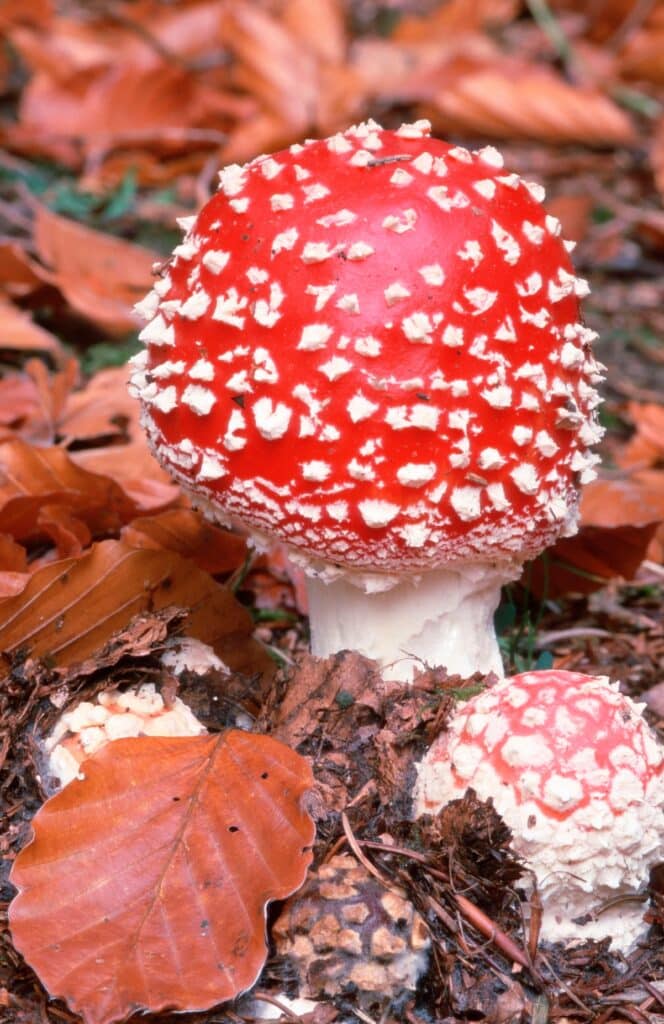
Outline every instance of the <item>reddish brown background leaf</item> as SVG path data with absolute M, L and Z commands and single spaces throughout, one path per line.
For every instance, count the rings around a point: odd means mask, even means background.
M 85 780 L 73 782 L 44 805 L 34 820 L 34 840 L 17 858 L 11 879 L 21 892 L 11 906 L 11 927 L 15 943 L 52 994 L 63 998 L 90 1024 L 109 1024 L 137 1010 L 205 1009 L 252 986 L 266 960 L 265 906 L 268 901 L 286 897 L 302 885 L 310 860 L 315 825 L 302 808 L 302 796 L 314 781 L 306 760 L 271 738 L 235 730 L 220 735 L 172 739 L 146 738 L 115 741 L 83 764 Z
M 128 331 L 136 328 L 140 320 L 131 309 L 150 287 L 152 279 L 152 266 L 158 255 L 146 249 L 110 235 L 99 232 L 56 214 L 41 205 L 35 207 L 34 242 L 40 257 L 48 269 L 45 273 L 50 281 L 60 289 L 74 310 L 98 324 L 111 333 Z
M 162 548 L 176 552 L 192 560 L 202 569 L 212 574 L 232 572 L 240 566 L 246 556 L 247 547 L 244 538 L 209 523 L 199 513 L 187 508 L 179 508 L 164 512 L 157 516 L 141 518 L 127 525 L 122 532 L 123 539 L 132 546 L 139 548 Z
M 62 449 L 31 446 L 20 440 L 0 443 L 0 530 L 21 541 L 49 536 L 63 556 L 78 553 L 90 540 L 92 534 L 106 534 L 117 530 L 134 516 L 137 510 L 134 504 L 113 480 L 78 467 Z M 66 521 L 68 535 L 73 539 L 67 540 L 62 529 Z
M 230 667 L 248 673 L 270 671 L 273 665 L 258 644 L 251 638 L 252 624 L 249 614 L 236 600 L 233 594 L 188 560 L 171 551 L 135 549 L 120 541 L 109 540 L 96 544 L 81 557 L 61 560 L 45 566 L 33 574 L 20 594 L 0 601 L 0 668 L 7 668 L 8 658 L 20 650 L 28 650 L 31 655 L 47 658 L 61 668 L 88 659 L 118 630 L 125 626 L 137 612 L 175 606 L 189 610 L 183 632 L 209 644 Z

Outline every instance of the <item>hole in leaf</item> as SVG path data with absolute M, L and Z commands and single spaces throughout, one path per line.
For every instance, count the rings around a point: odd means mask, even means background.
M 238 832 L 240 830 L 238 826 L 232 825 L 228 827 L 228 832 L 233 833 Z
M 266 771 L 261 774 L 261 779 L 266 779 L 269 777 L 269 773 Z

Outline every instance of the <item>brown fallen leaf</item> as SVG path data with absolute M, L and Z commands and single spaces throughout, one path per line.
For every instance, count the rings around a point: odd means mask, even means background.
M 446 83 L 433 98 L 432 115 L 436 128 L 443 133 L 458 132 L 492 136 L 496 138 L 519 138 L 555 143 L 581 142 L 587 145 L 624 145 L 634 141 L 635 133 L 629 116 L 607 97 L 597 90 L 572 86 L 551 71 L 515 61 L 505 61 L 495 66 L 460 74 L 454 82 Z
M 118 531 L 121 525 L 131 520 L 137 512 L 135 505 L 115 481 L 101 475 L 88 472 L 75 464 L 64 450 L 54 447 L 36 447 L 18 439 L 0 443 L 0 530 L 20 541 L 29 542 L 50 538 L 61 555 L 76 554 L 88 543 L 93 535 L 101 536 Z
M 175 606 L 187 611 L 182 632 L 211 645 L 221 659 L 233 669 L 248 674 L 273 671 L 273 664 L 251 635 L 253 627 L 249 613 L 236 600 L 232 593 L 188 560 L 173 552 L 133 548 L 121 541 L 109 540 L 95 544 L 79 558 L 68 558 L 40 567 L 27 581 L 20 594 L 0 601 L 0 670 L 9 671 L 11 659 L 26 653 L 37 658 L 47 658 L 53 666 L 63 668 L 91 657 L 118 630 L 122 628 L 139 612 Z
M 150 287 L 152 279 L 152 264 L 159 259 L 158 254 L 123 240 L 92 229 L 56 214 L 39 204 L 35 204 L 34 243 L 50 282 L 60 290 L 75 311 L 111 333 L 123 333 L 137 328 L 139 319 L 132 309 L 133 305 L 143 297 Z
M 33 820 L 34 839 L 17 857 L 11 878 L 19 890 L 10 912 L 12 939 L 53 996 L 61 997 L 90 1024 L 111 1024 L 137 1011 L 204 1010 L 253 986 L 266 959 L 265 908 L 270 901 L 287 897 L 304 883 L 316 828 L 301 803 L 314 782 L 308 761 L 270 737 L 234 730 L 214 736 L 117 740 L 83 763 L 84 780 L 75 780 L 47 802 Z
M 4 301 L 0 296 L 0 352 L 11 354 L 18 353 L 42 353 L 50 357 L 57 366 L 64 363 L 67 357 L 64 348 L 56 337 L 46 330 L 40 327 L 32 320 L 30 316 L 19 309 L 10 302 Z
M 143 429 L 140 425 L 140 407 L 138 401 L 129 395 L 127 389 L 128 367 L 117 367 L 103 370 L 94 375 L 81 390 L 69 391 L 57 420 L 57 435 L 67 445 L 77 445 L 70 453 L 72 460 L 81 468 L 110 477 L 118 483 L 141 512 L 158 512 L 181 500 L 179 489 L 150 453 Z
M 652 469 L 643 469 L 618 478 L 601 478 L 594 481 L 583 490 L 581 505 L 581 522 L 586 525 L 612 527 L 618 525 L 630 524 L 635 526 L 664 521 L 664 471 Z
M 267 111 L 281 119 L 293 134 L 303 134 L 314 120 L 319 100 L 320 88 L 316 59 L 282 23 L 257 5 L 238 0 L 226 9 L 222 30 L 224 42 L 235 58 L 231 81 L 258 98 Z
M 28 84 L 21 97 L 19 123 L 14 133 L 15 140 L 35 138 L 42 153 L 57 152 L 64 141 L 76 140 L 87 160 L 97 160 L 110 151 L 126 146 L 137 147 L 169 153 L 185 152 L 191 142 L 206 143 L 209 150 L 223 142 L 223 128 L 228 125 L 228 117 L 237 110 L 237 100 L 215 91 L 185 69 L 163 61 L 146 66 L 132 65 L 127 61 L 78 70 L 67 76 L 38 75 Z
M 42 279 L 25 249 L 15 241 L 6 241 L 0 244 L 0 287 L 10 295 L 18 297 L 30 293 L 42 284 Z
M 635 434 L 616 455 L 616 461 L 619 466 L 626 468 L 645 468 L 656 465 L 659 461 L 664 459 L 664 407 L 654 403 L 645 403 L 629 402 L 627 408 L 627 415 L 636 428 Z
M 609 581 L 619 578 L 630 581 L 645 558 L 658 528 L 657 522 L 637 526 L 623 525 L 608 527 L 582 526 L 574 537 L 562 539 L 537 559 L 527 565 L 521 578 L 521 583 L 542 600 L 572 593 L 589 594 L 605 586 Z
M 192 560 L 200 568 L 212 574 L 220 574 L 232 572 L 240 566 L 246 556 L 247 548 L 246 541 L 240 536 L 206 521 L 200 513 L 188 508 L 178 508 L 163 512 L 157 516 L 139 518 L 122 529 L 121 538 L 129 545 L 139 548 L 164 549 L 176 552 Z

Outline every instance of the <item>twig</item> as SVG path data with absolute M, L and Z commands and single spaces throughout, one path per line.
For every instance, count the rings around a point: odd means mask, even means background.
M 491 942 L 497 946 L 507 957 L 529 970 L 534 978 L 539 982 L 543 980 L 534 967 L 530 959 L 522 948 L 520 947 L 482 911 L 464 896 L 455 893 L 453 897 L 466 920 Z
M 650 981 L 644 980 L 643 983 L 644 986 L 657 1003 L 664 1009 L 664 1000 L 663 995 Z

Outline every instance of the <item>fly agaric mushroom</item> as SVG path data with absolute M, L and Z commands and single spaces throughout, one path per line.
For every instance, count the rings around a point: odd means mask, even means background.
M 535 875 L 543 909 L 541 936 L 546 941 L 611 937 L 614 950 L 627 951 L 645 931 L 643 904 L 637 891 L 648 878 L 648 869 L 664 857 L 664 751 L 640 713 L 643 708 L 619 692 L 619 685 L 604 678 L 557 670 L 526 673 L 506 679 L 461 705 L 420 765 L 415 795 L 415 816 L 434 812 L 472 788 L 481 799 L 490 799 L 513 833 L 512 845 Z
M 587 283 L 575 277 L 558 221 L 542 208 L 543 188 L 503 169 L 502 156 L 491 146 L 474 152 L 430 138 L 428 121 L 389 131 L 372 122 L 222 171 L 220 190 L 197 215 L 182 222 L 186 235 L 139 310 L 149 322 L 140 335 L 147 348 L 134 359 L 132 389 L 142 402 L 144 423 L 154 454 L 210 518 L 250 528 L 257 543 L 278 537 L 308 572 L 313 653 L 323 656 L 350 647 L 391 666 L 391 677 L 409 679 L 417 662 L 446 666 L 451 672 L 502 671 L 492 620 L 502 583 L 518 576 L 522 562 L 575 528 L 579 484 L 593 478 L 596 458 L 588 449 L 602 434 L 594 419 L 598 366 L 589 351 L 593 333 L 580 323 L 578 298 L 587 292 Z

